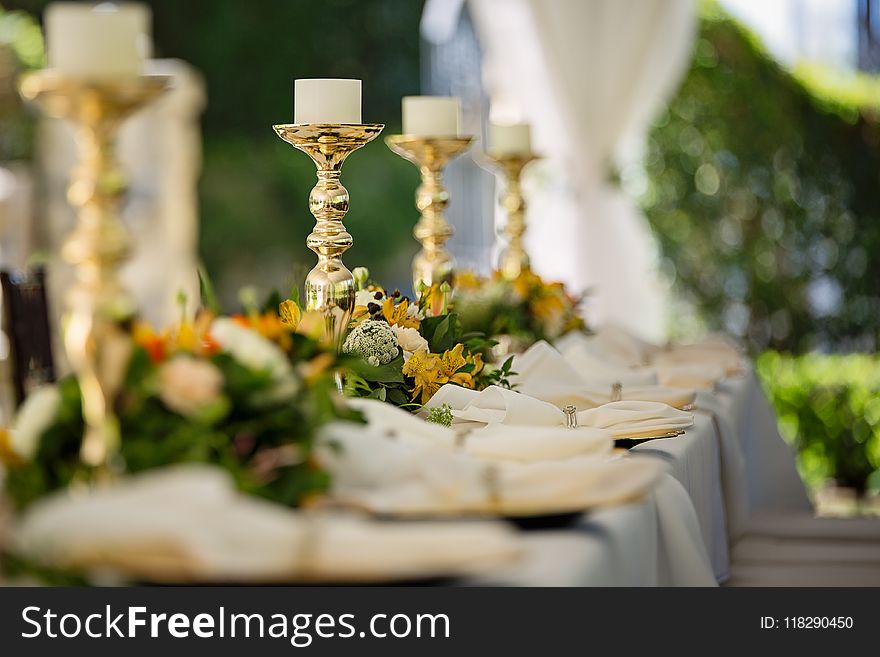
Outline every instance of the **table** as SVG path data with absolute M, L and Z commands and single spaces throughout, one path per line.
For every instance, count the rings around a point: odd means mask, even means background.
M 754 374 L 749 370 L 743 376 L 722 381 L 713 392 L 699 394 L 694 426 L 681 437 L 648 441 L 632 449 L 633 457 L 663 459 L 670 469 L 651 496 L 639 503 L 586 513 L 577 524 L 565 529 L 529 532 L 525 538 L 526 554 L 523 564 L 471 580 L 468 584 L 532 586 L 712 586 L 728 578 L 730 564 L 729 545 L 742 530 L 748 514 L 763 510 L 809 509 L 809 501 L 795 469 L 793 453 L 779 436 L 773 413 Z

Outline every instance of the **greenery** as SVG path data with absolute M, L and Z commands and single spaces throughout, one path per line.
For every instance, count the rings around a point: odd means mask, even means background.
M 867 488 L 880 489 L 880 357 L 873 355 L 824 356 L 817 354 L 795 357 L 767 351 L 757 361 L 758 372 L 779 416 L 780 427 L 785 438 L 800 451 L 800 472 L 808 485 L 815 488 L 831 480 L 863 493 Z
M 880 111 L 880 82 L 864 76 L 834 77 L 814 68 L 801 67 L 795 75 L 781 68 L 743 27 L 710 5 L 704 11 L 693 62 L 680 89 L 650 135 L 646 164 L 647 182 L 643 205 L 664 253 L 663 269 L 680 294 L 680 301 L 710 325 L 741 336 L 755 354 L 766 348 L 800 353 L 812 350 L 874 350 L 880 335 L 880 260 L 873 256 L 880 248 Z M 676 327 L 686 325 L 683 312 L 676 312 Z M 624 170 L 623 182 L 639 182 Z
M 446 427 L 451 427 L 453 419 L 452 407 L 448 404 L 444 404 L 438 407 L 433 407 L 429 409 L 426 421 L 429 422 L 439 424 Z

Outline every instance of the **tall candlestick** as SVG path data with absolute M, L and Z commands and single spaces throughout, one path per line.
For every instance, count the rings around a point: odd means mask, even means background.
M 296 79 L 294 85 L 294 123 L 299 125 L 308 124 L 361 124 L 361 80 L 349 79 Z
M 488 152 L 497 156 L 522 155 L 531 154 L 531 133 L 530 126 L 524 123 L 512 124 L 503 124 L 489 123 L 489 133 Z
M 94 5 L 71 2 L 60 2 L 49 5 L 44 15 L 49 67 L 64 76 L 88 79 L 131 78 L 142 74 L 145 60 L 151 55 L 151 14 L 148 6 L 137 3 L 105 3 Z
M 458 137 L 460 128 L 460 100 L 455 97 L 411 96 L 402 98 L 402 127 L 404 135 L 419 137 Z

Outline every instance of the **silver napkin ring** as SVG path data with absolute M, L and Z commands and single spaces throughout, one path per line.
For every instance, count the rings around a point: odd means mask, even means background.
M 611 395 L 610 402 L 622 401 L 622 389 L 623 387 L 621 382 L 612 383 L 611 390 Z
M 570 429 L 575 429 L 578 425 L 577 412 L 577 408 L 573 405 L 568 405 L 562 409 L 565 416 L 565 426 Z

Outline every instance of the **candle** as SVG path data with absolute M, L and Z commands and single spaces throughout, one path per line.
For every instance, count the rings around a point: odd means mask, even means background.
M 361 80 L 345 79 L 296 79 L 294 85 L 294 124 L 361 124 Z
M 488 151 L 495 155 L 526 155 L 531 153 L 531 141 L 530 126 L 524 123 L 512 124 L 503 124 L 489 123 L 489 136 Z
M 447 137 L 459 135 L 460 117 L 460 100 L 455 97 L 409 96 L 402 99 L 402 129 L 404 134 L 422 137 Z
M 151 55 L 151 13 L 146 5 L 135 3 L 106 3 L 91 5 L 73 2 L 60 2 L 49 5 L 44 16 L 49 67 L 66 75 L 85 78 L 109 78 L 134 77 L 142 74 L 145 60 Z

